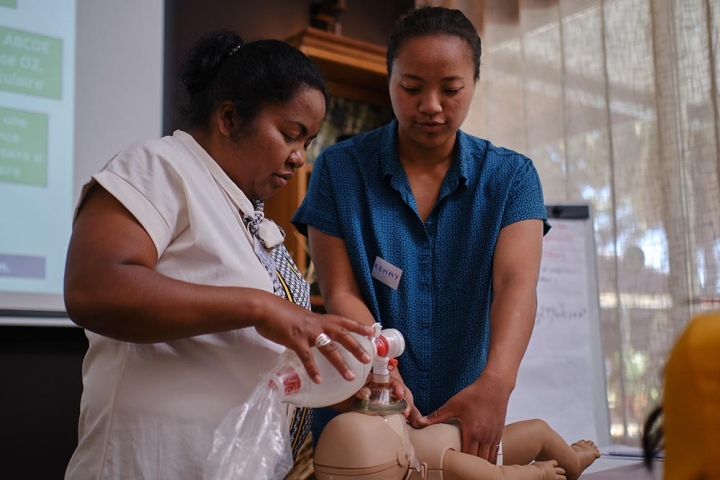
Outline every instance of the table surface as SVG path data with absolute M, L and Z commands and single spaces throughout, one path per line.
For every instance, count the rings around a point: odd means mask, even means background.
M 641 459 L 637 457 L 629 457 L 605 455 L 590 466 L 580 477 L 581 480 L 662 480 L 662 474 L 663 460 L 658 460 L 654 461 L 652 471 L 648 470 Z

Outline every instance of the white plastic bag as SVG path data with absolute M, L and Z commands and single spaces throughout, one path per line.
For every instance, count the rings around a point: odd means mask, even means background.
M 283 479 L 294 465 L 289 438 L 289 427 L 285 408 L 281 402 L 281 395 L 271 384 L 269 377 L 265 377 L 247 402 L 229 412 L 215 432 L 213 447 L 204 471 L 204 480 L 268 480 Z
M 321 385 L 312 382 L 296 353 L 288 348 L 279 356 L 270 372 L 263 376 L 261 382 L 248 400 L 242 405 L 231 410 L 215 431 L 212 450 L 204 470 L 204 480 L 282 480 L 294 465 L 290 444 L 288 420 L 283 402 L 302 407 L 320 407 L 334 404 L 352 396 L 363 386 L 372 368 L 372 363 L 364 364 L 358 360 L 340 344 L 336 344 L 344 360 L 356 376 L 352 381 L 346 380 L 317 348 L 313 347 L 312 352 L 323 379 Z M 351 333 L 371 357 L 377 354 L 373 339 Z M 375 331 L 380 332 L 378 323 Z

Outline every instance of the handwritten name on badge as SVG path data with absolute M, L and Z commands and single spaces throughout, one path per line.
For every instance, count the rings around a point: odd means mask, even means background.
M 376 257 L 372 272 L 372 277 L 378 280 L 396 291 L 403 272 L 402 270 L 396 267 L 379 257 Z

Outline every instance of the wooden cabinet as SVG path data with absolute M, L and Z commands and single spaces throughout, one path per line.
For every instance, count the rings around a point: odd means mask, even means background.
M 386 51 L 384 47 L 335 35 L 309 27 L 299 34 L 286 41 L 301 50 L 319 66 L 325 75 L 331 95 L 337 98 L 354 100 L 376 106 L 389 109 L 390 105 L 386 76 Z M 280 225 L 286 232 L 285 244 L 302 272 L 306 274 L 309 262 L 306 238 L 299 234 L 290 220 L 304 198 L 313 164 L 308 163 L 296 173 L 292 180 L 284 187 L 279 189 L 265 204 L 266 216 Z
M 377 105 L 389 105 L 389 99 L 386 76 L 386 51 L 385 47 L 336 35 L 309 27 L 299 34 L 290 38 L 287 42 L 298 48 L 315 62 L 321 69 L 325 75 L 331 94 L 338 97 L 349 98 Z

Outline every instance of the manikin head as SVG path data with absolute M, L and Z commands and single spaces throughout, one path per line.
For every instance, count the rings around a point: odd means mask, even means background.
M 349 412 L 336 417 L 328 423 L 318 441 L 314 456 L 314 469 L 317 480 L 343 480 L 347 479 L 386 480 L 403 479 L 410 468 L 407 435 L 405 429 L 405 420 L 402 415 L 374 416 L 353 412 Z

